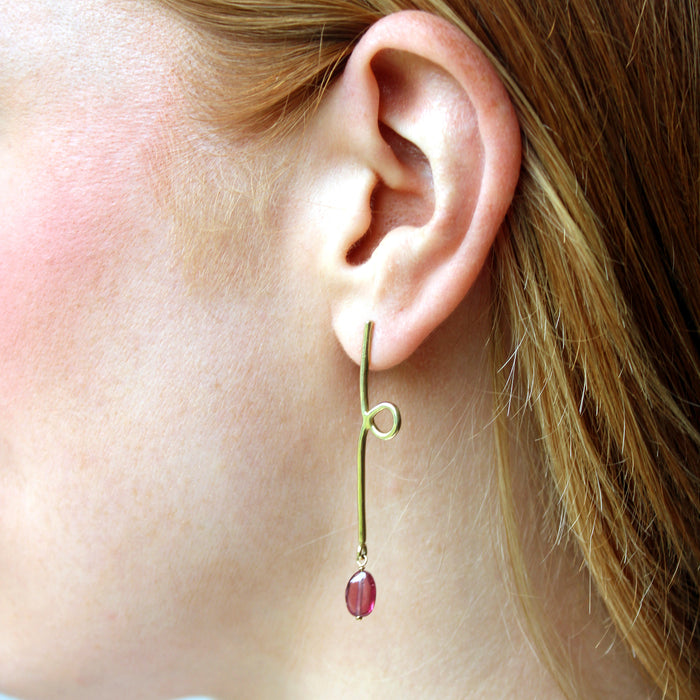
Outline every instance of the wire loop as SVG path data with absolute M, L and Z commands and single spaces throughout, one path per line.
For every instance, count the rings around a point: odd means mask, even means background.
M 360 395 L 362 418 L 362 424 L 358 440 L 357 457 L 358 491 L 358 553 L 357 558 L 358 566 L 363 569 L 367 561 L 365 503 L 365 452 L 367 435 L 369 431 L 381 440 L 390 440 L 399 432 L 401 425 L 401 418 L 399 410 L 393 403 L 383 402 L 370 409 L 368 407 L 368 374 L 371 350 L 371 338 L 373 327 L 373 322 L 369 320 L 365 326 L 360 368 Z M 375 417 L 383 411 L 389 411 L 392 419 L 392 426 L 384 432 L 375 424 Z

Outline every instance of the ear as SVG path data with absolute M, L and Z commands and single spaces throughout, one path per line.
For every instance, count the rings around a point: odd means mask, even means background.
M 511 201 L 519 174 L 521 150 L 519 128 L 512 104 L 494 68 L 478 47 L 464 34 L 448 22 L 427 13 L 410 11 L 389 15 L 373 25 L 356 46 L 344 70 L 319 113 L 327 151 L 333 154 L 324 191 L 325 207 L 343 215 L 327 216 L 322 246 L 322 270 L 328 292 L 335 333 L 349 356 L 359 363 L 364 325 L 369 319 L 376 323 L 372 345 L 372 367 L 387 368 L 405 360 L 458 305 L 479 275 Z

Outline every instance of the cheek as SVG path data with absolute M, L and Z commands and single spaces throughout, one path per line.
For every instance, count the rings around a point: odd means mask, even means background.
M 113 149 L 96 149 L 88 137 L 78 142 L 69 140 L 61 149 L 41 140 L 32 148 L 24 150 L 21 158 L 7 152 L 0 168 L 0 210 L 4 213 L 0 231 L 0 394 L 0 401 L 19 401 L 34 381 L 47 382 L 46 373 L 70 373 L 87 308 L 102 303 L 107 279 L 129 245 L 129 236 L 136 226 L 130 219 L 134 198 L 121 183 L 129 180 L 123 173 L 128 172 Z

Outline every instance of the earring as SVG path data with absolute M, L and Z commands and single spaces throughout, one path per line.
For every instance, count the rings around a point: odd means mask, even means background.
M 357 445 L 357 486 L 358 508 L 358 538 L 357 559 L 358 571 L 349 579 L 345 593 L 346 604 L 350 613 L 359 620 L 371 613 L 376 602 L 376 586 L 373 576 L 365 570 L 367 559 L 365 510 L 365 451 L 367 434 L 370 430 L 380 440 L 388 440 L 394 437 L 402 426 L 399 410 L 394 404 L 387 402 L 381 403 L 371 409 L 368 408 L 368 382 L 367 378 L 370 361 L 371 341 L 373 322 L 369 321 L 365 326 L 360 368 L 360 397 L 362 417 L 362 424 Z M 383 410 L 388 410 L 393 418 L 392 428 L 385 432 L 379 430 L 375 423 L 375 417 Z

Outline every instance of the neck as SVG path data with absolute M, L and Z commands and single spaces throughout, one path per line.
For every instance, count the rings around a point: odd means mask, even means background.
M 269 575 L 287 581 L 295 594 L 252 615 L 265 615 L 265 623 L 250 631 L 245 643 L 249 674 L 235 678 L 236 687 L 218 696 L 352 697 L 462 697 L 485 698 L 523 697 L 554 698 L 563 697 L 561 687 L 533 649 L 520 604 L 511 585 L 504 541 L 493 443 L 491 370 L 486 349 L 488 318 L 474 310 L 486 307 L 472 295 L 473 308 L 467 307 L 425 344 L 411 362 L 392 372 L 372 373 L 369 378 L 370 406 L 388 399 L 399 406 L 403 420 L 401 432 L 391 443 L 368 439 L 366 488 L 368 564 L 377 585 L 377 604 L 373 613 L 358 623 L 347 613 L 343 596 L 346 582 L 356 569 L 355 476 L 353 454 L 360 422 L 356 367 L 349 371 L 347 395 L 348 415 L 335 435 L 338 450 L 322 463 L 317 483 L 309 483 L 309 502 L 324 498 L 333 505 L 326 512 L 332 523 L 289 553 Z M 535 574 L 532 585 L 556 643 L 558 637 L 578 661 L 573 673 L 579 685 L 578 696 L 646 697 L 650 695 L 625 654 L 605 628 L 603 613 L 589 598 L 588 584 L 570 553 L 546 545 L 538 515 L 536 489 L 523 482 L 514 488 L 526 568 Z M 516 454 L 512 467 L 515 474 L 527 472 L 528 462 Z

